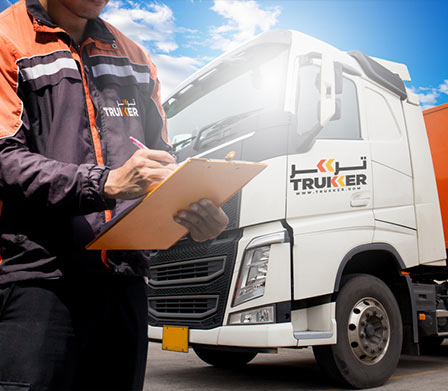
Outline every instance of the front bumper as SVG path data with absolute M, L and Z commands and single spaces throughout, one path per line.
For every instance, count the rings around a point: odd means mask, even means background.
M 225 346 L 255 348 L 267 348 L 298 347 L 298 340 L 294 338 L 294 331 L 291 323 L 280 323 L 276 324 L 256 325 L 245 325 L 223 326 L 208 330 L 189 329 L 189 345 L 198 344 L 221 346 Z M 148 326 L 148 337 L 150 341 L 162 343 L 163 333 L 163 327 Z

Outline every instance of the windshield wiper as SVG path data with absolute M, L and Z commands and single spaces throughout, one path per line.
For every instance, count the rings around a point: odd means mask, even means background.
M 261 109 L 253 110 L 230 116 L 224 118 L 207 125 L 200 129 L 197 135 L 197 143 L 217 135 L 217 133 L 227 128 L 242 119 L 250 116 L 254 113 L 263 110 Z M 205 136 L 202 134 L 209 129 L 210 133 Z
M 242 119 L 248 117 L 254 113 L 263 109 L 257 109 L 226 117 L 206 125 L 197 131 L 197 135 L 193 135 L 173 144 L 172 147 L 174 152 L 176 153 L 194 140 L 198 139 L 197 143 L 205 140 L 214 137 L 218 136 L 218 132 L 225 131 L 228 127 Z M 208 130 L 211 132 L 204 136 L 203 133 Z M 194 148 L 197 149 L 197 144 Z

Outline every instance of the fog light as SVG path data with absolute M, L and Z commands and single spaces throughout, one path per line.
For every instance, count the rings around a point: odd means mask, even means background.
M 274 305 L 269 305 L 271 306 L 262 307 L 248 310 L 235 313 L 229 315 L 229 325 L 255 324 L 275 323 L 275 316 Z

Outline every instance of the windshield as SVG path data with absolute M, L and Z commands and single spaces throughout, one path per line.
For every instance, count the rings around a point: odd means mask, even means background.
M 166 113 L 169 136 L 176 150 L 186 147 L 201 131 L 201 138 L 206 137 L 205 129 L 214 126 L 218 123 L 230 125 L 249 114 L 265 109 L 282 109 L 288 56 L 288 46 L 280 44 L 264 44 L 249 48 L 230 57 L 225 58 L 214 68 L 194 81 L 165 102 L 164 107 Z

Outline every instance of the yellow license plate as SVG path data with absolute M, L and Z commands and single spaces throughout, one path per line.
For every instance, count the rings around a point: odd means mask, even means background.
M 162 350 L 166 350 L 182 352 L 188 352 L 189 331 L 188 327 L 170 326 L 163 326 Z

